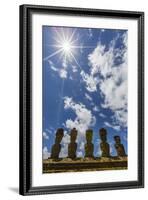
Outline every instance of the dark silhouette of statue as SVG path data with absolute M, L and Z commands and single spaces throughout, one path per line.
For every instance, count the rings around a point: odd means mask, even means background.
M 93 145 L 92 141 L 93 131 L 90 129 L 86 131 L 86 137 L 85 152 L 85 157 L 92 158 L 93 158 L 94 145 Z
M 99 132 L 101 140 L 100 147 L 100 148 L 102 152 L 102 157 L 110 157 L 110 148 L 108 143 L 107 142 L 107 133 L 106 129 L 102 128 L 101 128 Z
M 116 145 L 114 145 L 117 152 L 117 154 L 119 157 L 123 157 L 126 156 L 125 150 L 123 144 L 121 144 L 121 141 L 120 136 L 114 136 L 115 144 Z
M 77 143 L 75 142 L 77 137 L 77 132 L 76 128 L 74 128 L 71 130 L 70 137 L 70 142 L 68 146 L 68 157 L 72 159 L 75 159 L 76 157 Z
M 52 147 L 51 152 L 51 158 L 54 159 L 58 159 L 59 158 L 59 154 L 61 150 L 61 144 L 60 144 L 62 139 L 64 135 L 63 130 L 64 129 L 61 128 L 57 129 L 55 141 L 55 143 Z

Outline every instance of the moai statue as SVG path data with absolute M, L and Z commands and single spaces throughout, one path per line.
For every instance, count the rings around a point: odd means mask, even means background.
M 75 159 L 76 157 L 77 143 L 75 142 L 77 137 L 77 132 L 76 128 L 74 128 L 71 130 L 70 137 L 70 142 L 68 146 L 68 157 L 72 159 Z
M 92 141 L 93 131 L 90 129 L 86 131 L 86 137 L 85 152 L 85 157 L 92 158 L 93 158 L 94 145 L 93 145 Z
M 121 144 L 121 141 L 120 136 L 114 136 L 115 144 L 116 145 L 114 145 L 117 152 L 117 154 L 119 157 L 123 157 L 126 156 L 125 150 L 123 144 Z
M 62 139 L 64 135 L 63 129 L 62 128 L 58 128 L 60 129 L 57 129 L 55 141 L 55 143 L 52 147 L 51 152 L 51 158 L 54 159 L 58 159 L 59 158 L 59 154 L 61 149 L 61 144 L 60 144 Z
M 100 146 L 102 153 L 102 157 L 110 157 L 110 148 L 108 143 L 107 142 L 107 133 L 106 129 L 102 128 L 102 130 L 101 128 L 99 132 L 101 140 Z

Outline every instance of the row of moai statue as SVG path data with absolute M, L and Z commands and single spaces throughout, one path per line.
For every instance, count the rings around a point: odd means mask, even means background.
M 56 143 L 52 146 L 51 153 L 51 158 L 54 159 L 58 159 L 61 149 L 61 144 L 60 144 L 64 135 L 64 130 L 61 128 L 59 128 L 56 133 L 55 142 Z M 110 157 L 110 146 L 108 142 L 107 141 L 107 133 L 106 129 L 102 128 L 99 131 L 100 138 L 101 140 L 100 147 L 102 154 L 101 156 L 104 157 Z M 68 158 L 75 159 L 76 157 L 77 145 L 76 141 L 77 137 L 77 132 L 76 128 L 74 128 L 71 130 L 70 137 L 70 142 L 68 145 Z M 94 158 L 93 151 L 94 153 L 94 144 L 92 143 L 93 131 L 90 129 L 86 131 L 86 136 L 85 153 L 85 157 L 88 158 Z M 117 152 L 117 156 L 119 157 L 123 157 L 126 156 L 125 150 L 123 144 L 121 144 L 121 141 L 120 136 L 114 136 L 115 144 L 116 145 L 114 145 Z

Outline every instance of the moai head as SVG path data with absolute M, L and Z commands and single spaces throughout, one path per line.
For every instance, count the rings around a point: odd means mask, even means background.
M 101 140 L 104 142 L 106 142 L 107 138 L 106 139 L 107 133 L 107 132 L 105 128 L 101 128 L 99 132 Z
M 75 143 L 77 136 L 77 132 L 76 128 L 73 128 L 71 131 L 70 135 L 71 143 Z
M 121 144 L 121 141 L 120 136 L 114 136 L 114 141 L 115 139 L 116 144 Z
M 59 144 L 61 141 L 64 135 L 64 130 L 62 128 L 58 128 L 60 129 L 57 129 L 55 141 L 56 144 Z
M 91 129 L 87 129 L 89 130 L 86 130 L 86 139 L 87 143 L 91 143 L 93 134 L 93 131 Z

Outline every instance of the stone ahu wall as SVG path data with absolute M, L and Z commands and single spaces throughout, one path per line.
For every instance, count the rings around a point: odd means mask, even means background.
M 116 150 L 117 154 L 117 156 L 112 156 L 110 153 L 110 146 L 108 142 L 107 141 L 107 130 L 103 128 L 102 127 L 99 131 L 99 136 L 101 140 L 100 147 L 101 152 L 101 156 L 98 158 L 99 157 L 94 157 L 93 153 L 94 151 L 94 145 L 92 142 L 93 132 L 94 131 L 90 129 L 86 131 L 86 142 L 84 147 L 85 153 L 84 158 L 77 158 L 76 153 L 77 149 L 77 145 L 76 141 L 77 137 L 77 132 L 76 128 L 73 128 L 70 133 L 70 142 L 68 145 L 68 157 L 66 158 L 59 158 L 59 156 L 61 149 L 61 144 L 60 144 L 64 135 L 64 131 L 62 128 L 58 128 L 56 133 L 55 142 L 53 145 L 51 149 L 51 155 L 48 159 L 44 160 L 43 161 L 43 173 L 59 172 L 74 171 L 89 171 L 98 170 L 123 169 L 127 169 L 127 156 L 123 145 L 121 142 L 120 136 L 117 135 L 113 137 L 115 142 L 114 146 Z

